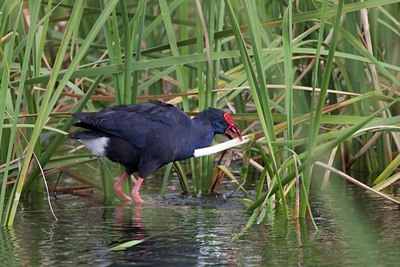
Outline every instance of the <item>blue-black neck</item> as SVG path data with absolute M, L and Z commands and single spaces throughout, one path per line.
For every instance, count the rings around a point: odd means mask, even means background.
M 191 126 L 189 130 L 183 134 L 186 136 L 181 139 L 180 145 L 184 146 L 180 151 L 182 152 L 176 160 L 181 160 L 186 159 L 192 157 L 195 149 L 203 148 L 210 146 L 215 135 L 214 130 L 210 122 L 199 116 L 194 117 L 192 120 Z
M 210 146 L 215 135 L 214 129 L 213 127 L 208 120 L 206 120 L 198 116 L 199 117 L 195 117 L 192 121 L 193 123 L 192 132 L 192 139 L 194 145 L 195 143 L 194 149 L 202 148 Z

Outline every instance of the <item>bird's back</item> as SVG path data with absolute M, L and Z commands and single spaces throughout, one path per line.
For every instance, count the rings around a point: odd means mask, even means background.
M 175 127 L 179 126 L 183 127 L 187 126 L 191 123 L 191 119 L 183 112 L 172 105 L 160 102 L 154 103 L 146 103 L 130 105 L 120 105 L 111 107 L 98 112 L 76 113 L 72 115 L 81 121 L 75 125 L 81 127 L 88 129 L 102 131 L 111 135 L 123 138 L 131 144 L 139 148 L 143 148 L 154 140 L 149 140 L 153 135 L 162 134 L 168 134 Z

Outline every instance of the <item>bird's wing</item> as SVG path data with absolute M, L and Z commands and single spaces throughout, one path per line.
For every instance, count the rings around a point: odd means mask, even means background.
M 169 129 L 179 124 L 180 125 L 190 123 L 190 118 L 183 112 L 172 105 L 167 104 L 159 102 L 161 103 L 147 103 L 132 105 L 121 105 L 112 107 L 99 112 L 79 113 L 75 113 L 73 116 L 89 126 L 85 128 L 94 127 L 110 134 L 124 138 L 133 145 L 139 148 L 143 148 L 147 141 L 148 134 L 156 132 L 167 134 Z

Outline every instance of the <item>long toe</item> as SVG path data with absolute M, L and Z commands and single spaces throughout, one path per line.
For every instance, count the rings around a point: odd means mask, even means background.
M 131 195 L 134 202 L 135 201 L 137 203 L 144 203 L 143 199 L 141 198 L 138 192 L 135 192 L 133 190 Z
M 114 191 L 118 197 L 122 200 L 127 201 L 132 201 L 132 198 L 128 196 L 128 195 L 123 192 L 121 188 L 114 186 Z
M 129 176 L 130 175 L 126 172 L 124 172 L 122 176 L 116 181 L 113 187 L 114 191 L 118 197 L 122 200 L 127 201 L 132 201 L 132 198 L 123 192 L 122 189 L 123 184 L 125 181 Z

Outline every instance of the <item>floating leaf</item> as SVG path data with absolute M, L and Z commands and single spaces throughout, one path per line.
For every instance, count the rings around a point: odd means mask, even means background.
M 143 242 L 145 240 L 143 239 L 139 240 L 132 240 L 118 245 L 111 248 L 110 250 L 117 251 L 124 250 L 130 248 L 139 244 Z

